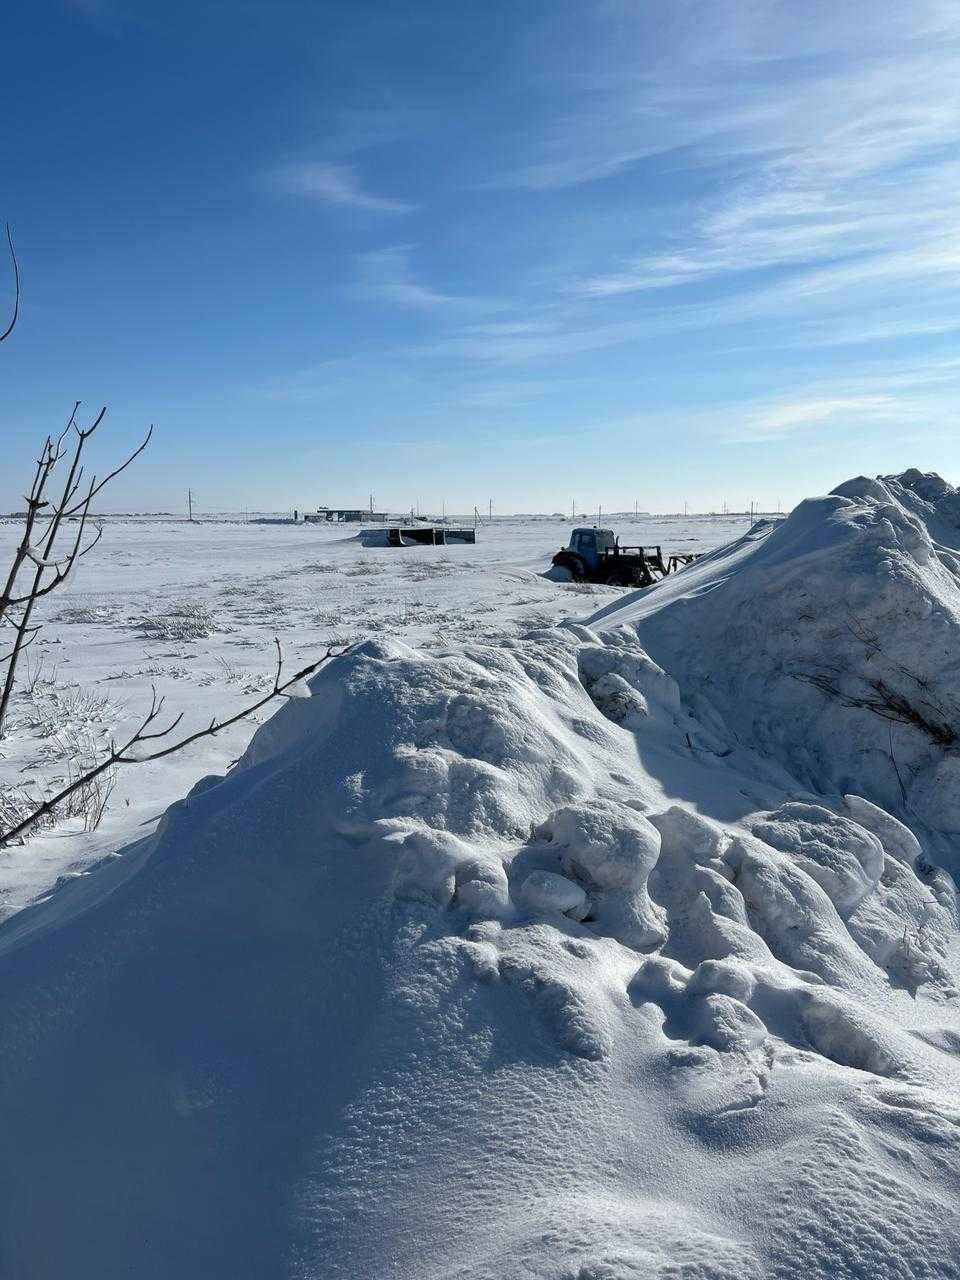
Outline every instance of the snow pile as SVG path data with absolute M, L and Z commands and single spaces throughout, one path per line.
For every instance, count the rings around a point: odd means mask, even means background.
M 605 628 L 632 625 L 649 653 L 678 680 L 685 699 L 708 725 L 764 752 L 815 792 L 857 791 L 886 808 L 942 832 L 960 834 L 960 692 L 957 657 L 960 646 L 960 493 L 936 476 L 909 471 L 898 477 L 847 481 L 828 496 L 805 501 L 782 523 L 759 523 L 746 536 L 708 556 L 673 579 L 593 617 L 591 624 Z
M 909 825 L 882 806 L 862 708 L 832 762 L 803 700 L 825 697 L 814 685 L 765 668 L 738 591 L 795 626 L 799 580 L 827 581 L 829 563 L 850 562 L 837 588 L 862 611 L 879 594 L 888 610 L 923 592 L 934 602 L 910 653 L 944 683 L 947 665 L 929 652 L 951 571 L 923 528 L 889 483 L 889 501 L 834 495 L 625 605 L 607 631 L 571 624 L 491 643 L 422 652 L 396 641 L 364 643 L 332 662 L 256 734 L 235 770 L 206 780 L 167 813 L 158 831 L 0 926 L 0 1272 L 5 1278 L 136 1277 L 457 1280 L 737 1280 L 955 1276 L 960 1249 L 960 916 L 953 886 Z M 780 725 L 777 765 L 743 746 L 761 689 L 800 700 L 763 722 Z M 930 761 L 899 744 L 900 768 L 918 790 Z M 691 686 L 697 633 L 703 682 Z M 803 782 L 785 772 L 798 751 Z M 823 794 L 807 793 L 814 768 Z

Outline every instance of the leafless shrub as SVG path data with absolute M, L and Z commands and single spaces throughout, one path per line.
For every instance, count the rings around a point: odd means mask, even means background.
M 65 584 L 81 559 L 95 548 L 102 535 L 102 526 L 92 532 L 91 506 L 94 498 L 144 450 L 152 436 L 152 426 L 139 446 L 124 461 L 99 481 L 94 475 L 85 485 L 82 459 L 87 442 L 100 426 L 106 412 L 103 408 L 89 427 L 82 428 L 77 424 L 78 401 L 63 431 L 55 438 L 48 436 L 42 447 L 26 499 L 23 533 L 0 593 L 0 630 L 7 629 L 12 647 L 0 657 L 0 665 L 7 667 L 0 685 L 0 732 L 2 736 L 16 683 L 19 662 L 42 626 L 31 622 L 38 602 Z M 56 475 L 61 474 L 61 463 L 67 468 L 58 497 L 49 497 Z M 75 524 L 61 552 L 60 541 L 65 525 Z
M 8 785 L 0 785 L 0 829 L 6 830 L 16 828 L 36 810 L 40 801 L 22 784 Z M 53 824 L 53 815 L 45 815 L 43 819 L 38 819 L 37 829 L 41 830 Z M 22 837 L 18 842 L 23 843 Z
M 143 616 L 136 622 L 141 635 L 147 639 L 171 642 L 189 642 L 207 638 L 225 629 L 203 602 L 185 600 L 169 604 L 163 611 Z
M 33 658 L 27 652 L 24 663 L 24 676 L 23 687 L 26 694 L 30 696 L 35 695 L 39 687 L 44 683 L 51 684 L 55 683 L 56 677 L 56 668 L 48 674 L 45 656 L 41 654 L 37 658 Z
M 71 768 L 71 782 L 79 779 L 79 783 L 56 812 L 51 808 L 44 809 L 45 803 L 52 793 L 51 786 L 39 792 L 26 785 L 19 785 L 0 787 L 0 830 L 20 831 L 0 843 L 23 845 L 29 834 L 51 829 L 61 820 L 81 819 L 84 833 L 94 833 L 101 824 L 117 782 L 117 769 L 108 770 L 88 780 L 81 778 L 81 765 Z
M 84 833 L 93 833 L 99 828 L 117 783 L 118 771 L 114 768 L 98 774 L 80 785 L 68 799 L 66 812 L 67 816 L 82 816 Z
M 457 571 L 462 566 L 455 566 L 449 557 L 442 556 L 434 560 L 419 559 L 408 561 L 402 564 L 401 571 L 405 577 L 412 581 L 428 581 Z
M 849 675 L 846 680 L 834 670 L 789 672 L 792 678 L 811 685 L 843 706 L 868 710 L 882 719 L 911 726 L 921 731 L 937 745 L 944 748 L 951 746 L 957 741 L 957 730 L 945 720 L 942 707 L 936 706 L 924 699 L 910 698 L 889 686 L 883 679 Z
M 291 576 L 298 575 L 302 573 L 309 574 L 328 574 L 340 572 L 339 566 L 326 562 L 317 561 L 311 562 L 289 572 Z
M 902 724 L 914 728 L 943 750 L 955 745 L 960 737 L 960 706 L 948 691 L 937 687 L 927 674 L 893 658 L 887 653 L 879 630 L 851 612 L 837 632 L 838 637 L 845 631 L 862 646 L 862 656 L 857 660 L 846 659 L 841 662 L 825 662 L 806 670 L 783 670 L 792 678 L 815 687 L 825 696 L 845 707 L 863 709 L 893 724 Z M 891 748 L 891 758 L 904 797 L 906 791 Z
M 381 574 L 385 571 L 384 565 L 361 557 L 349 568 L 344 571 L 345 575 L 349 577 L 374 576 Z
M 53 617 L 53 621 L 62 624 L 108 624 L 116 621 L 117 617 L 115 609 L 104 605 L 98 606 L 73 606 L 62 609 Z

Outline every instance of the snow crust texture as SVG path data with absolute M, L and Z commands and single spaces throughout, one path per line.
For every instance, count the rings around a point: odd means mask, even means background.
M 386 639 L 354 646 L 257 732 L 235 770 L 197 785 L 149 837 L 0 927 L 0 1274 L 4 1277 L 396 1277 L 423 1280 L 758 1280 L 764 1277 L 914 1280 L 960 1276 L 960 919 L 950 866 L 954 804 L 930 789 L 954 750 L 914 721 L 893 726 L 903 788 L 888 786 L 890 720 L 794 676 L 818 655 L 893 682 L 895 664 L 922 671 L 925 685 L 890 684 L 903 696 L 948 709 L 958 571 L 930 529 L 950 526 L 955 492 L 909 474 L 814 501 L 602 618 L 429 653 Z M 846 630 L 839 603 L 857 609 L 855 628 L 883 629 L 880 655 Z M 800 599 L 831 581 L 833 608 Z

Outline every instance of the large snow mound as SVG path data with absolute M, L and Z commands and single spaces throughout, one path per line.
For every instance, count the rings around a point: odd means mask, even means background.
M 740 540 L 709 555 L 674 578 L 596 614 L 590 624 L 603 628 L 631 626 L 651 655 L 677 679 L 688 704 L 701 716 L 777 761 L 813 790 L 832 793 L 856 790 L 893 812 L 955 836 L 960 828 L 960 493 L 937 476 L 908 470 L 902 476 L 848 481 L 828 496 L 805 501 L 783 522 L 758 524 Z
M 700 661 L 767 686 L 822 697 L 809 682 L 763 676 L 754 631 L 735 632 L 724 602 L 744 579 L 775 609 L 777 576 L 792 597 L 795 551 L 819 582 L 834 561 L 902 601 L 901 578 L 944 593 L 955 574 L 889 480 L 890 501 L 836 494 L 629 602 L 610 631 L 569 624 L 501 642 L 430 651 L 369 641 L 330 663 L 256 735 L 235 770 L 199 784 L 148 837 L 0 926 L 0 1275 L 21 1280 L 343 1278 L 392 1276 L 405 1280 L 708 1280 L 956 1277 L 960 1272 L 960 920 L 953 883 L 931 863 L 947 839 L 884 805 L 873 756 L 857 743 L 878 717 L 850 723 L 841 790 L 798 707 L 799 748 L 782 721 L 775 763 L 749 747 L 742 708 L 696 686 L 694 714 L 684 626 L 703 627 L 711 601 L 718 623 Z M 918 788 L 933 760 L 898 743 L 899 768 Z M 923 639 L 941 624 L 928 612 L 910 652 L 945 682 Z M 877 523 L 932 549 L 923 565 Z M 672 635 L 676 671 L 656 653 Z

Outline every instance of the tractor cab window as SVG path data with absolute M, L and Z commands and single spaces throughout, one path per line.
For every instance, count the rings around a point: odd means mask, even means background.
M 592 549 L 594 542 L 594 538 L 592 533 L 588 531 L 581 531 L 576 534 L 574 540 L 574 549 L 580 551 Z

